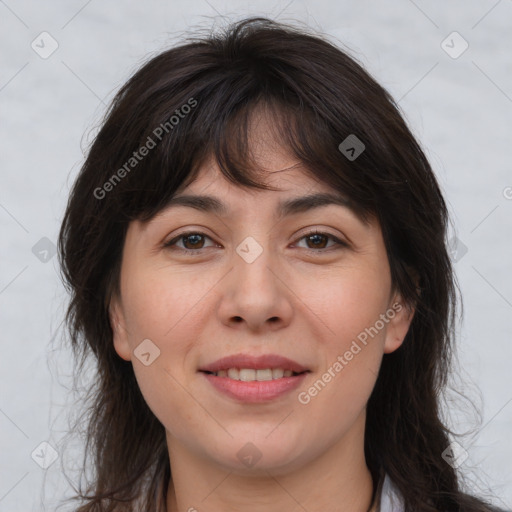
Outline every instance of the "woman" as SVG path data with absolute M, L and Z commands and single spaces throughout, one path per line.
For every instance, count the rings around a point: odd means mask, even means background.
M 225 33 L 194 39 L 151 58 L 117 93 L 71 192 L 60 235 L 59 248 L 64 277 L 71 293 L 68 320 L 72 344 L 81 367 L 88 354 L 94 354 L 98 370 L 89 411 L 86 452 L 93 457 L 94 477 L 79 490 L 80 511 L 319 511 L 489 511 L 493 507 L 462 492 L 457 470 L 466 455 L 441 420 L 438 398 L 450 369 L 457 288 L 446 246 L 447 209 L 433 171 L 389 94 L 352 58 L 321 37 L 260 17 L 233 24 Z

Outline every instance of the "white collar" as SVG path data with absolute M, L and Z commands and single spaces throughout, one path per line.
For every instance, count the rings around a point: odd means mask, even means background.
M 403 512 L 404 510 L 403 500 L 402 496 L 400 492 L 393 483 L 386 473 L 382 487 L 380 501 L 379 512 Z

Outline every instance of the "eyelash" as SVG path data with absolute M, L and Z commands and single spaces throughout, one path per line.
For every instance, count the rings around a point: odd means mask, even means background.
M 339 247 L 337 248 L 347 248 L 348 244 L 340 240 L 332 234 L 315 230 L 313 230 L 301 236 L 298 241 L 316 235 L 324 236 L 334 241 Z M 175 246 L 176 242 L 187 236 L 194 235 L 198 235 L 212 240 L 209 236 L 204 233 L 197 231 L 188 231 L 181 234 L 164 244 L 165 249 Z M 201 254 L 201 251 L 208 248 L 203 248 L 194 250 L 186 249 L 179 247 L 178 248 L 184 255 L 196 255 Z M 317 255 L 320 253 L 333 249 L 332 247 L 325 249 L 312 249 L 306 248 L 305 250 L 313 254 Z

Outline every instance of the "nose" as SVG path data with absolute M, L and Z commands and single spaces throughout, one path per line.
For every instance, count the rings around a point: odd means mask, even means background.
M 242 243 L 233 257 L 233 268 L 222 281 L 221 288 L 222 296 L 218 311 L 221 322 L 233 328 L 249 330 L 255 332 L 273 331 L 289 325 L 293 315 L 292 299 L 293 293 L 286 283 L 284 274 L 278 263 L 269 250 L 260 244 L 261 250 L 257 249 L 256 245 L 249 241 L 247 247 Z M 252 251 L 251 257 L 245 256 Z M 249 247 L 249 252 L 244 252 Z

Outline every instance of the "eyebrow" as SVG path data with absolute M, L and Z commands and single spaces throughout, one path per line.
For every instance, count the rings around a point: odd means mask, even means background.
M 350 210 L 363 224 L 368 225 L 368 222 L 361 212 L 354 207 L 352 201 L 340 194 L 327 192 L 325 193 L 319 193 L 283 200 L 278 203 L 277 210 L 278 217 L 281 218 L 295 214 L 302 213 L 314 209 L 330 205 L 335 205 L 344 207 Z M 167 209 L 174 206 L 184 206 L 226 217 L 230 215 L 228 207 L 220 200 L 214 196 L 206 195 L 179 195 L 170 198 L 163 209 Z

